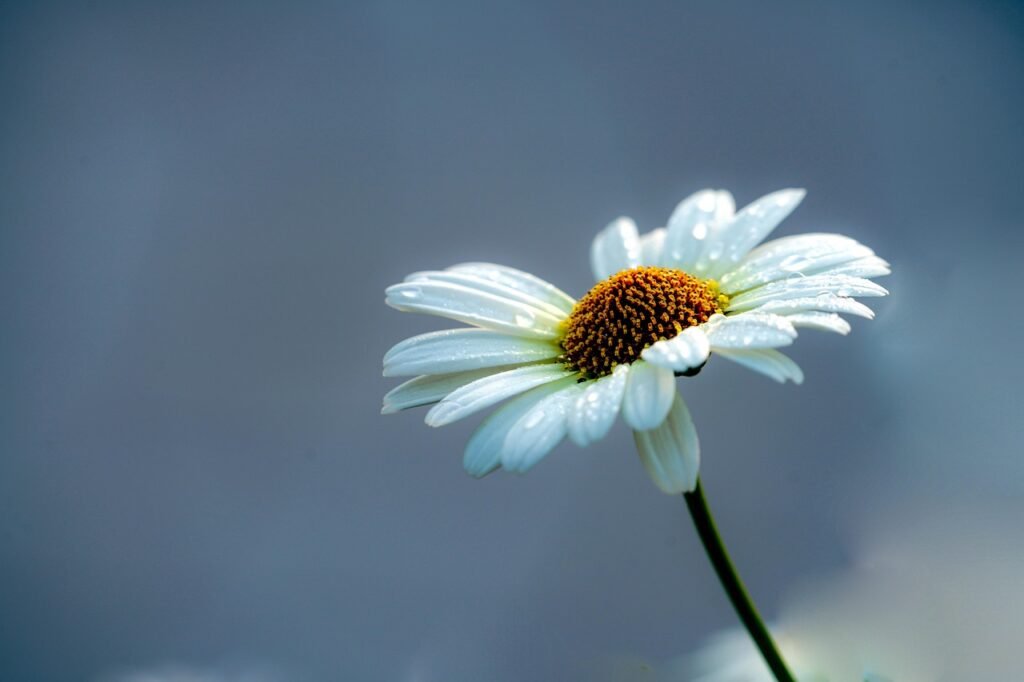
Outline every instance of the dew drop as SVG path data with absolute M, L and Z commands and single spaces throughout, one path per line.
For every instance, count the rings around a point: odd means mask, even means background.
M 516 313 L 514 319 L 516 325 L 523 328 L 530 328 L 534 326 L 534 316 L 526 313 Z
M 802 255 L 796 254 L 785 257 L 780 263 L 778 267 L 783 270 L 793 272 L 801 270 L 807 267 L 810 263 L 807 258 Z
M 545 410 L 535 408 L 521 426 L 523 430 L 531 430 L 535 428 L 543 422 L 547 414 Z

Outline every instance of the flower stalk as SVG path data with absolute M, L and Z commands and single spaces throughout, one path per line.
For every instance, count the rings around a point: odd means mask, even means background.
M 694 490 L 683 495 L 695 527 L 711 563 L 738 616 L 778 682 L 796 682 L 736 570 L 730 558 L 718 531 L 704 495 L 699 478 Z

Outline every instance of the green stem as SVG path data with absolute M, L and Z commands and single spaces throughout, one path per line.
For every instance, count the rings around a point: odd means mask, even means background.
M 769 632 L 735 569 L 719 534 L 706 501 L 700 480 L 693 491 L 683 495 L 696 529 L 714 569 L 737 614 L 778 682 L 795 682 Z

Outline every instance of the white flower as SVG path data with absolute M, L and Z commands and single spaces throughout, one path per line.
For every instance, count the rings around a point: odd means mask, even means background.
M 817 233 L 786 237 L 757 246 L 799 203 L 806 192 L 790 189 L 768 194 L 737 213 L 730 193 L 705 189 L 680 202 L 665 226 L 640 236 L 632 219 L 619 218 L 597 235 L 591 249 L 591 266 L 599 283 L 579 301 L 537 277 L 509 267 L 485 263 L 460 264 L 441 271 L 418 272 L 386 290 L 386 303 L 399 310 L 437 315 L 473 326 L 414 336 L 394 346 L 384 357 L 385 376 L 416 376 L 385 395 L 383 413 L 431 404 L 426 423 L 440 427 L 511 398 L 485 419 L 467 444 L 463 464 L 469 473 L 478 477 L 500 468 L 524 473 L 567 436 L 582 447 L 605 436 L 619 414 L 633 430 L 643 464 L 659 488 L 668 493 L 691 491 L 697 482 L 700 447 L 691 417 L 676 389 L 676 376 L 696 374 L 714 353 L 781 382 L 802 382 L 800 367 L 776 349 L 791 344 L 802 327 L 847 334 L 851 328 L 841 313 L 872 318 L 872 311 L 853 297 L 882 296 L 888 292 L 869 279 L 890 273 L 888 264 L 865 246 L 842 235 Z

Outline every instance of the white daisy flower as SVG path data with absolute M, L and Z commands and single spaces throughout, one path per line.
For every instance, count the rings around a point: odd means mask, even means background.
M 484 420 L 468 442 L 463 466 L 477 478 L 498 469 L 526 472 L 567 436 L 581 447 L 605 437 L 618 415 L 633 429 L 641 460 L 657 486 L 666 493 L 690 492 L 696 487 L 700 454 L 697 434 L 686 406 L 676 389 L 676 377 L 695 375 L 714 354 L 781 382 L 802 382 L 801 368 L 776 349 L 792 344 L 800 327 L 847 334 L 851 327 L 841 314 L 873 318 L 873 312 L 854 297 L 884 296 L 887 291 L 869 279 L 888 274 L 890 265 L 850 237 L 821 233 L 790 236 L 758 245 L 803 199 L 804 190 L 788 189 L 769 194 L 736 213 L 730 192 L 703 190 L 681 201 L 664 226 L 641 236 L 631 218 L 618 218 L 596 236 L 591 249 L 591 265 L 598 283 L 578 301 L 543 280 L 513 268 L 486 263 L 465 263 L 440 271 L 417 272 L 386 290 L 386 303 L 399 310 L 441 316 L 472 326 L 417 335 L 396 345 L 384 356 L 384 376 L 416 376 L 385 395 L 383 413 L 432 404 L 425 423 L 441 427 L 507 400 Z

